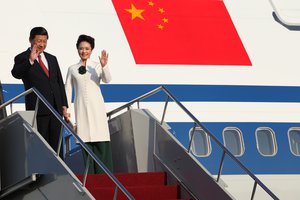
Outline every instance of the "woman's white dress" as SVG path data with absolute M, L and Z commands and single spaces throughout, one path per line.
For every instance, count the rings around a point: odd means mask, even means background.
M 72 89 L 74 88 L 75 95 L 74 102 L 74 108 L 75 118 L 77 126 L 77 133 L 80 138 L 85 142 L 95 142 L 110 141 L 110 137 L 104 101 L 99 85 L 100 85 L 101 80 L 106 83 L 111 82 L 111 77 L 110 72 L 108 66 L 102 68 L 100 64 L 87 59 L 87 63 L 86 67 L 87 71 L 85 74 L 79 74 L 78 68 L 83 65 L 82 61 L 76 64 L 69 67 L 68 70 L 65 87 L 68 101 L 69 109 L 69 113 L 70 113 L 72 94 Z

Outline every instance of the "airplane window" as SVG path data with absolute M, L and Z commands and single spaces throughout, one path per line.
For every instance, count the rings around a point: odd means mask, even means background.
M 290 29 L 291 30 L 299 30 L 300 24 L 300 17 L 299 13 L 300 9 L 300 5 L 298 0 L 271 0 L 268 2 L 270 2 L 273 9 L 274 14 L 273 15 L 275 20 L 281 24 L 282 25 Z M 274 15 L 275 13 L 275 17 Z
M 194 131 L 194 134 L 191 146 L 192 153 L 196 156 L 199 157 L 208 157 L 211 153 L 211 145 L 210 138 L 206 133 L 204 130 L 199 127 L 196 127 Z M 191 140 L 193 128 L 191 128 L 189 132 L 189 137 Z
M 244 143 L 242 133 L 239 128 L 233 127 L 228 127 L 223 130 L 223 139 L 225 147 L 234 155 L 237 156 L 241 156 L 243 155 L 245 150 L 244 145 Z
M 300 156 L 300 127 L 297 128 L 295 127 L 288 129 L 288 134 L 290 149 L 293 154 L 297 156 Z
M 266 156 L 274 156 L 277 152 L 277 145 L 274 131 L 270 128 L 266 127 L 261 127 L 256 130 L 256 139 L 258 151 L 259 151 L 261 155 Z

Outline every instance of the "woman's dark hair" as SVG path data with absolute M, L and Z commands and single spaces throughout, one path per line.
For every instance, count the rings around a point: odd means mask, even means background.
M 82 34 L 83 35 L 80 35 L 77 41 L 76 46 L 78 50 L 80 43 L 84 41 L 84 42 L 88 42 L 91 46 L 92 50 L 94 49 L 95 43 L 94 38 L 90 36 Z
M 29 36 L 30 41 L 34 39 L 36 35 L 46 35 L 48 40 L 48 38 L 49 38 L 47 30 L 43 27 L 35 27 L 31 29 L 30 34 L 30 38 Z

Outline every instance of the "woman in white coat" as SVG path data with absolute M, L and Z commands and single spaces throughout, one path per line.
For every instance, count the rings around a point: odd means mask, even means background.
M 111 82 L 111 77 L 109 69 L 107 65 L 108 59 L 108 54 L 104 49 L 99 57 L 100 63 L 90 60 L 90 57 L 94 48 L 94 38 L 86 35 L 80 35 L 77 41 L 76 45 L 80 59 L 78 63 L 69 67 L 68 70 L 65 87 L 69 105 L 71 105 L 72 95 L 72 88 L 74 88 L 75 96 L 74 101 L 75 117 L 77 128 L 77 134 L 91 149 L 106 166 L 106 167 L 112 171 L 112 156 L 110 144 L 110 136 L 104 102 L 99 85 L 101 80 L 106 83 Z M 101 173 L 104 171 L 90 158 L 89 174 Z M 68 110 L 66 118 L 70 121 L 70 110 Z M 85 161 L 86 163 L 87 156 L 86 152 L 83 150 Z

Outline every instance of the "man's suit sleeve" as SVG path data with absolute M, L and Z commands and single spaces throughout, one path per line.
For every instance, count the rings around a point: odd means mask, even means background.
M 12 70 L 11 71 L 12 76 L 18 79 L 22 79 L 26 74 L 27 72 L 30 68 L 32 66 L 30 62 L 28 56 L 27 58 L 25 54 L 20 54 L 16 56 L 14 60 L 14 65 Z

